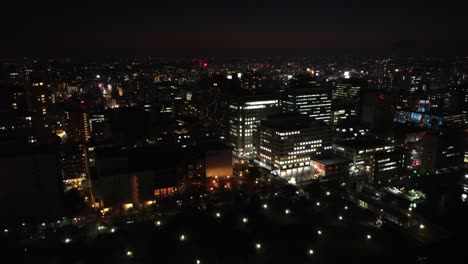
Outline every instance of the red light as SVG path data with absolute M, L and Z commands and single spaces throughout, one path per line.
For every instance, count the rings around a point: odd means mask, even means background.
M 82 104 L 86 103 L 82 100 L 79 102 Z
M 380 95 L 379 93 L 379 97 L 382 101 L 383 100 L 385 99 L 385 95 L 381 93 Z
M 204 62 L 203 65 L 203 66 L 205 69 L 208 65 L 208 63 Z

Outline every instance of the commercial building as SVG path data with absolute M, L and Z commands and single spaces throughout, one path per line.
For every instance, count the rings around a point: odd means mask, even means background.
M 183 152 L 176 148 L 158 147 L 150 147 L 129 149 L 125 148 L 108 146 L 95 147 L 92 159 L 94 160 L 90 169 L 95 206 L 108 210 L 112 209 L 114 213 L 119 214 L 132 212 L 133 209 L 144 207 L 153 203 L 154 199 L 174 195 L 178 190 L 178 185 L 188 165 L 185 163 L 187 159 Z
M 394 143 L 369 137 L 363 137 L 358 139 L 345 141 L 340 141 L 333 144 L 333 147 L 336 154 L 348 159 L 352 160 L 350 171 L 351 174 L 363 174 L 367 175 L 370 183 L 383 183 L 387 180 L 393 178 L 398 177 L 404 165 L 405 156 L 399 147 Z
M 253 159 L 253 135 L 256 130 L 256 126 L 263 120 L 267 118 L 267 116 L 278 113 L 280 111 L 279 100 L 276 96 L 264 95 L 251 95 L 249 96 L 244 96 L 234 97 L 230 99 L 229 110 L 229 138 L 231 145 L 233 148 L 233 158 L 237 160 L 249 159 Z
M 464 157 L 463 134 L 458 131 L 453 131 L 449 132 L 437 131 L 439 132 L 427 133 L 422 140 L 423 149 L 422 160 L 422 171 L 424 172 L 433 173 L 440 169 L 448 168 L 463 165 Z
M 204 142 L 197 146 L 192 147 L 191 160 L 189 167 L 189 178 L 218 177 L 227 177 L 233 175 L 233 167 L 232 148 L 221 142 L 217 141 L 211 141 L 207 142 Z
M 65 111 L 66 119 L 66 129 L 67 141 L 86 142 L 90 139 L 91 135 L 90 127 L 88 119 L 88 114 L 82 111 Z
M 371 131 L 376 134 L 382 136 L 389 136 L 390 130 L 392 132 L 394 111 L 393 106 L 393 98 L 382 92 L 373 90 L 369 90 L 362 93 L 360 118 L 362 123 L 369 125 Z
M 282 100 L 282 104 L 285 111 L 292 112 L 296 112 L 307 115 L 312 118 L 318 121 L 323 121 L 327 124 L 331 124 L 332 98 L 332 89 L 328 87 L 318 86 L 297 86 L 285 91 L 285 95 Z
M 352 140 L 365 136 L 369 133 L 369 126 L 365 124 L 363 124 L 356 119 L 348 119 L 340 122 L 336 125 L 333 128 L 333 137 L 334 141 L 343 141 Z
M 349 174 L 349 165 L 351 162 L 350 160 L 334 155 L 330 155 L 326 157 L 316 157 L 312 158 L 312 164 L 314 172 L 314 176 L 322 180 L 327 180 L 342 179 L 346 178 Z
M 255 162 L 275 174 L 288 179 L 294 178 L 299 181 L 309 179 L 313 177 L 311 162 L 311 157 L 324 155 L 331 150 L 332 136 L 331 128 L 323 122 L 317 121 L 307 116 L 296 113 L 286 113 L 270 117 L 269 119 L 262 121 L 258 128 L 256 135 L 255 145 L 256 157 Z

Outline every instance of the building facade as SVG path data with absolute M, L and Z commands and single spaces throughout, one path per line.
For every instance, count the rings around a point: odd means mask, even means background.
M 256 157 L 255 162 L 273 173 L 289 180 L 294 177 L 296 181 L 306 180 L 312 178 L 313 174 L 311 164 L 311 157 L 323 155 L 331 150 L 332 140 L 332 129 L 323 122 L 318 122 L 308 116 L 295 113 L 287 113 L 265 120 L 260 123 L 256 136 L 255 145 Z

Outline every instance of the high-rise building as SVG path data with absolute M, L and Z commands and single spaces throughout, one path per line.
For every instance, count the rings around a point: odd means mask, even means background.
M 454 167 L 463 165 L 464 147 L 462 143 L 463 141 L 462 133 L 457 131 L 446 132 L 442 131 L 427 133 L 423 139 L 422 169 L 423 172 L 433 173 L 440 169 Z
M 332 125 L 336 125 L 341 122 L 348 119 L 353 119 L 357 117 L 357 112 L 355 106 L 356 105 L 345 103 L 336 103 L 334 102 L 332 106 L 331 119 L 331 123 Z
M 279 99 L 273 95 L 253 95 L 249 96 L 232 97 L 229 104 L 229 137 L 233 151 L 233 158 L 237 160 L 244 159 L 249 159 L 253 158 L 253 135 L 256 130 L 256 126 L 270 115 L 278 113 L 280 109 L 279 104 Z
M 323 121 L 328 124 L 332 123 L 331 122 L 332 98 L 332 91 L 329 87 L 315 86 L 298 86 L 290 89 L 285 92 L 285 96 L 283 97 L 282 104 L 285 111 L 289 111 L 296 112 L 307 115 L 319 121 Z
M 68 141 L 87 142 L 91 135 L 89 122 L 87 113 L 80 111 L 65 111 L 66 117 L 66 133 Z
M 389 136 L 390 131 L 393 126 L 394 113 L 393 104 L 392 98 L 384 93 L 380 91 L 367 91 L 362 94 L 361 107 L 361 113 L 360 117 L 362 123 L 369 125 L 371 131 L 378 135 L 385 136 Z
M 332 129 L 323 122 L 314 120 L 306 115 L 294 113 L 285 113 L 279 115 L 273 116 L 261 122 L 257 130 L 255 144 L 256 157 L 255 161 L 261 166 L 282 177 L 289 179 L 293 178 L 301 180 L 309 179 L 312 177 L 311 164 L 311 157 L 323 155 L 330 151 L 332 147 Z
M 367 87 L 367 82 L 362 79 L 358 79 L 352 78 L 354 79 L 345 79 L 340 81 L 335 84 L 333 91 L 333 100 L 344 103 L 351 104 L 358 106 L 361 98 L 361 94 L 363 90 Z

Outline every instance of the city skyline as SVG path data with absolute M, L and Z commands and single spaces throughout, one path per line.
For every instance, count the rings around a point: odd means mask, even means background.
M 135 1 L 33 1 L 4 3 L 0 17 L 0 186 L 0 245 L 3 259 L 16 263 L 87 263 L 299 264 L 314 263 L 425 264 L 465 262 L 468 214 L 468 42 L 466 10 L 461 3 L 416 1 L 212 1 Z

